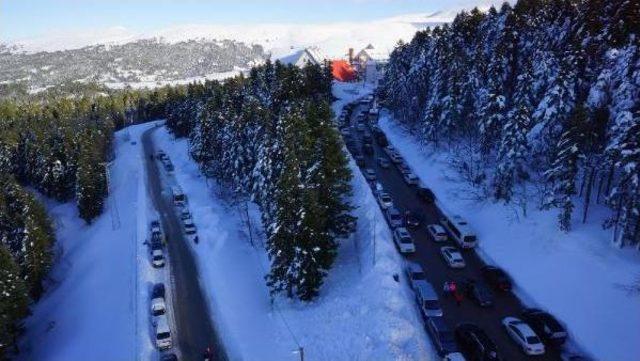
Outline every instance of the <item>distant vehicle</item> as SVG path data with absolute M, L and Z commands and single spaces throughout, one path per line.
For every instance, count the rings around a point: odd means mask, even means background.
M 165 170 L 168 172 L 172 172 L 174 171 L 174 167 L 172 163 L 168 162 L 170 163 L 165 164 Z
M 430 204 L 434 203 L 435 199 L 435 195 L 434 194 L 429 188 L 422 186 L 418 186 L 417 191 L 419 197 L 425 202 L 429 204 Z
M 462 256 L 460 252 L 456 248 L 448 246 L 445 246 L 440 249 L 442 257 L 450 268 L 458 269 L 466 267 L 466 265 Z
M 403 223 L 402 217 L 399 211 L 394 207 L 390 207 L 385 210 L 385 215 L 388 222 L 391 228 L 394 228 L 401 227 Z
M 402 227 L 399 227 L 394 230 L 393 235 L 393 239 L 401 254 L 414 253 L 415 251 L 415 246 L 412 238 L 410 234 L 406 228 Z
M 394 152 L 388 154 L 390 161 L 395 164 L 399 164 L 403 162 L 404 161 L 402 157 L 396 152 Z
M 416 263 L 412 262 L 407 262 L 405 268 L 405 272 L 409 284 L 412 289 L 416 289 L 417 284 L 423 281 L 426 281 L 426 276 L 424 271 L 420 265 Z
M 497 267 L 493 266 L 486 266 L 481 269 L 481 273 L 483 277 L 487 282 L 491 286 L 495 289 L 503 291 L 510 291 L 512 288 L 512 283 L 508 275 L 501 269 Z
M 342 130 L 340 131 L 344 138 L 345 137 L 349 137 L 351 133 L 350 132 L 348 128 L 342 128 L 344 129 L 340 129 Z
M 416 284 L 415 292 L 416 296 L 416 300 L 420 308 L 422 314 L 424 318 L 433 317 L 443 317 L 443 312 L 439 303 L 437 294 L 431 284 L 426 281 Z
M 185 233 L 188 235 L 192 235 L 196 233 L 197 231 L 196 227 L 191 218 L 183 220 L 183 221 Z
M 151 303 L 151 312 L 153 316 L 157 316 L 165 314 L 166 308 L 166 306 L 164 296 L 160 297 L 158 297 L 152 298 Z
M 468 323 L 464 323 L 458 325 L 455 329 L 454 335 L 457 342 L 460 347 L 462 352 L 466 355 L 469 360 L 486 361 L 500 361 L 500 359 L 496 345 L 481 328 L 474 324 Z
M 158 268 L 164 267 L 165 263 L 165 260 L 162 249 L 157 249 L 152 251 L 152 263 L 153 267 Z
M 161 230 L 160 223 L 158 220 L 154 220 L 150 222 L 151 233 L 154 234 L 161 234 Z
M 358 122 L 356 126 L 357 131 L 362 132 L 366 131 L 365 130 L 365 124 L 361 122 Z
M 165 296 L 165 287 L 163 283 L 155 283 L 152 292 L 152 298 L 157 298 L 159 297 L 164 298 Z
M 390 166 L 390 161 L 387 159 L 383 157 L 379 157 L 378 160 L 378 164 L 381 168 L 388 169 Z
M 184 206 L 186 203 L 186 197 L 182 190 L 179 186 L 175 186 L 171 188 L 174 205 L 179 206 Z
M 481 281 L 471 280 L 467 280 L 464 284 L 464 288 L 466 293 L 468 297 L 476 302 L 479 306 L 484 307 L 489 307 L 493 306 L 494 301 L 493 294 L 489 287 L 485 283 Z
M 377 197 L 378 202 L 380 206 L 384 211 L 388 208 L 393 207 L 393 201 L 391 197 L 388 193 L 384 192 L 378 192 Z
M 515 317 L 507 317 L 502 320 L 502 323 L 510 337 L 520 346 L 525 354 L 530 355 L 541 355 L 545 353 L 545 348 L 540 339 L 528 324 Z
M 377 178 L 376 173 L 373 169 L 369 168 L 368 168 L 364 170 L 364 176 L 367 181 L 375 181 Z
M 366 143 L 371 144 L 372 142 L 372 134 L 369 132 L 365 132 L 363 136 L 363 141 Z
M 404 220 L 406 227 L 413 229 L 415 229 L 419 227 L 421 222 L 420 219 L 419 215 L 415 212 L 409 211 L 405 211 L 404 216 Z
M 372 108 L 369 110 L 368 117 L 369 115 L 368 119 L 373 122 L 376 122 L 378 119 L 379 112 L 377 108 Z
M 443 318 L 439 317 L 427 318 L 426 327 L 431 337 L 431 339 L 439 355 L 442 356 L 451 353 L 459 351 L 455 342 L 453 333 L 446 324 Z
M 418 184 L 419 180 L 417 176 L 415 174 L 411 173 L 403 173 L 403 178 L 406 184 L 411 186 L 416 185 Z
M 453 238 L 458 244 L 461 248 L 474 248 L 477 244 L 477 237 L 473 231 L 470 227 L 465 219 L 458 215 L 454 215 L 450 217 L 444 217 L 441 219 L 441 223 L 451 234 Z
M 152 233 L 151 240 L 151 250 L 152 252 L 156 250 L 162 250 L 164 243 L 163 245 L 162 235 L 159 233 Z
M 172 347 L 172 343 L 171 332 L 169 326 L 168 320 L 166 315 L 162 315 L 157 318 L 155 324 L 156 344 L 159 349 L 164 350 L 168 349 Z
M 389 145 L 385 147 L 384 146 L 383 151 L 389 156 L 396 153 L 396 150 L 394 146 L 393 145 Z
M 161 150 L 157 151 L 156 155 L 157 159 L 162 160 L 164 160 L 165 157 L 167 157 L 165 152 Z
M 369 155 L 373 155 L 374 153 L 374 149 L 372 145 L 368 143 L 364 143 L 366 144 L 363 144 L 362 149 L 363 153 Z
M 439 242 L 443 242 L 447 241 L 448 237 L 446 232 L 445 230 L 441 225 L 437 224 L 431 224 L 427 226 L 427 230 L 430 235 L 434 241 Z
M 355 157 L 354 158 L 357 166 L 358 165 L 360 167 L 364 167 L 365 165 L 365 158 L 361 154 L 357 154 L 353 156 Z
M 526 309 L 521 313 L 521 317 L 534 331 L 538 335 L 546 342 L 554 346 L 560 346 L 566 342 L 567 337 L 567 333 L 566 329 L 555 317 L 548 313 L 538 309 L 530 308 L 531 309 Z
M 406 163 L 402 162 L 397 164 L 397 167 L 400 172 L 404 174 L 408 173 L 412 173 L 412 170 Z M 397 151 L 396 152 L 397 154 Z
M 185 208 L 181 210 L 180 215 L 181 220 L 185 220 L 190 219 L 192 218 L 191 214 L 189 210 Z

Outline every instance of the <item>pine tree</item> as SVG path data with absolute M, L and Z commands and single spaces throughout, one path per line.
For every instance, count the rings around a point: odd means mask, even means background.
M 10 347 L 14 344 L 20 327 L 19 321 L 28 315 L 29 298 L 26 285 L 20 274 L 19 268 L 12 258 L 10 252 L 2 245 L 0 245 L 0 296 L 0 331 L 0 359 L 4 359 L 10 351 Z

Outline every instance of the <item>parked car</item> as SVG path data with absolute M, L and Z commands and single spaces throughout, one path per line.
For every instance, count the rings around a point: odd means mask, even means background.
M 489 307 L 493 306 L 494 300 L 492 291 L 490 289 L 484 282 L 470 279 L 464 282 L 464 289 L 468 297 L 477 303 L 480 307 Z
M 150 222 L 151 233 L 154 234 L 161 234 L 161 230 L 160 223 L 158 220 L 154 220 Z
M 383 151 L 389 156 L 396 153 L 396 150 L 394 146 L 393 145 L 389 145 L 385 147 L 384 146 Z
M 477 245 L 478 241 L 476 234 L 465 219 L 459 215 L 444 215 L 439 222 L 450 232 L 452 238 L 460 248 L 473 248 Z
M 465 267 L 466 265 L 462 256 L 460 252 L 454 247 L 449 246 L 445 246 L 440 249 L 442 257 L 450 268 L 460 269 Z
M 382 191 L 377 193 L 377 199 L 379 204 L 381 208 L 385 210 L 388 208 L 393 207 L 393 201 L 391 197 L 388 193 Z
M 357 131 L 362 132 L 366 131 L 365 130 L 365 126 L 364 122 L 360 121 L 358 121 L 356 127 Z
M 441 356 L 458 351 L 454 338 L 453 332 L 449 328 L 443 318 L 438 317 L 427 318 L 426 327 L 437 352 Z
M 517 318 L 513 317 L 507 317 L 502 320 L 502 323 L 510 337 L 520 346 L 525 354 L 530 355 L 541 355 L 545 353 L 545 347 L 540 339 L 528 324 Z
M 151 312 L 153 316 L 157 316 L 165 314 L 166 308 L 165 300 L 164 295 L 161 297 L 155 297 L 151 299 Z
M 434 241 L 439 242 L 443 242 L 447 241 L 448 237 L 446 232 L 445 230 L 441 225 L 437 224 L 431 224 L 427 226 L 427 230 L 430 235 Z
M 425 203 L 432 204 L 435 200 L 435 195 L 429 188 L 422 186 L 418 186 L 417 191 L 418 195 Z
M 153 288 L 152 291 L 152 298 L 159 298 L 157 297 L 165 298 L 165 287 L 163 283 L 156 283 Z
M 162 235 L 159 233 L 152 233 L 150 247 L 151 245 L 151 252 L 155 251 L 156 250 L 162 250 L 163 246 Z
M 393 239 L 401 254 L 414 253 L 415 251 L 415 246 L 412 237 L 406 228 L 402 227 L 399 227 L 394 230 L 393 235 Z
M 510 291 L 512 287 L 512 283 L 508 275 L 501 269 L 497 267 L 493 266 L 486 266 L 481 269 L 482 276 L 490 286 L 497 290 L 506 291 Z
M 156 344 L 159 349 L 164 350 L 172 348 L 172 342 L 171 333 L 166 315 L 162 315 L 157 317 L 155 323 L 155 328 Z
M 405 266 L 405 272 L 409 284 L 412 289 L 416 289 L 418 283 L 426 281 L 426 276 L 424 271 L 420 265 L 416 263 L 412 262 L 408 262 Z
M 401 227 L 403 223 L 403 220 L 401 215 L 399 211 L 394 207 L 390 207 L 385 210 L 385 216 L 391 228 L 394 228 Z
M 383 157 L 379 157 L 378 160 L 378 165 L 382 168 L 387 169 L 389 168 L 391 163 L 390 162 L 389 160 Z
M 403 162 L 403 158 L 396 152 L 395 152 L 388 154 L 389 158 L 393 164 L 399 164 Z
M 363 141 L 367 144 L 371 144 L 373 139 L 372 134 L 368 131 L 363 134 Z
M 521 319 L 527 323 L 534 331 L 539 336 L 547 343 L 554 346 L 560 346 L 565 343 L 568 335 L 566 329 L 555 317 L 548 313 L 538 309 L 532 308 L 526 309 L 521 313 Z
M 439 317 L 443 317 L 443 312 L 440 306 L 439 302 L 438 297 L 432 285 L 429 282 L 426 281 L 422 282 L 416 283 L 414 291 L 416 296 L 416 300 L 420 308 L 421 313 L 424 318 Z
M 165 170 L 168 172 L 172 172 L 174 171 L 174 167 L 172 163 L 168 162 L 169 163 L 165 164 Z
M 152 266 L 156 268 L 160 268 L 165 266 L 165 260 L 164 255 L 162 249 L 156 249 L 152 251 Z
M 364 167 L 365 165 L 365 160 L 364 156 L 358 153 L 359 154 L 355 154 L 354 157 L 356 164 L 360 167 Z
M 374 154 L 374 150 L 373 146 L 369 143 L 365 143 L 364 145 L 363 143 L 362 149 L 363 153 L 367 155 L 372 155 Z
M 415 229 L 419 227 L 421 222 L 420 218 L 422 218 L 415 212 L 409 211 L 405 211 L 404 215 L 404 219 L 406 227 L 413 229 Z
M 164 151 L 160 150 L 156 152 L 156 158 L 162 161 L 163 160 L 167 157 L 166 153 Z
M 364 170 L 364 176 L 367 181 L 375 181 L 377 178 L 375 170 L 371 169 L 372 168 L 368 168 Z
M 403 173 L 403 178 L 406 184 L 411 186 L 416 185 L 418 184 L 419 180 L 417 176 L 413 173 Z
M 185 220 L 190 219 L 192 218 L 191 214 L 189 210 L 185 208 L 181 210 L 180 215 L 181 220 Z
M 412 170 L 406 163 L 402 162 L 403 163 L 398 163 L 397 166 L 398 170 L 403 174 L 410 173 L 414 172 Z
M 183 221 L 185 233 L 188 235 L 192 235 L 196 233 L 197 231 L 195 224 L 194 224 L 192 219 L 188 218 L 190 219 L 186 219 Z
M 500 361 L 500 359 L 496 345 L 481 328 L 474 324 L 468 323 L 462 323 L 457 326 L 454 333 L 455 339 L 464 355 L 470 360 L 475 361 Z

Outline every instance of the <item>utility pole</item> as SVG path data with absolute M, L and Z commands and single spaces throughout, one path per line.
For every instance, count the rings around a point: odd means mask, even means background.
M 300 361 L 304 361 L 304 349 L 303 347 L 299 347 L 298 352 L 300 356 Z

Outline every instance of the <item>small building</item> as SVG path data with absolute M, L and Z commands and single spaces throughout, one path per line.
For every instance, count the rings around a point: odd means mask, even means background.
M 371 61 L 375 62 L 378 65 L 385 65 L 388 61 L 389 57 L 388 53 L 375 48 L 372 44 L 368 44 L 367 46 L 356 54 L 353 60 L 354 63 L 361 68 L 363 68 Z
M 331 62 L 332 70 L 332 74 L 335 79 L 342 82 L 346 82 L 355 80 L 357 78 L 357 74 L 354 68 L 350 65 L 348 61 L 344 60 L 334 60 Z
M 318 47 L 309 47 L 297 51 L 292 54 L 286 56 L 279 59 L 280 62 L 286 65 L 292 65 L 300 67 L 304 67 L 308 64 L 321 65 L 327 58 Z

